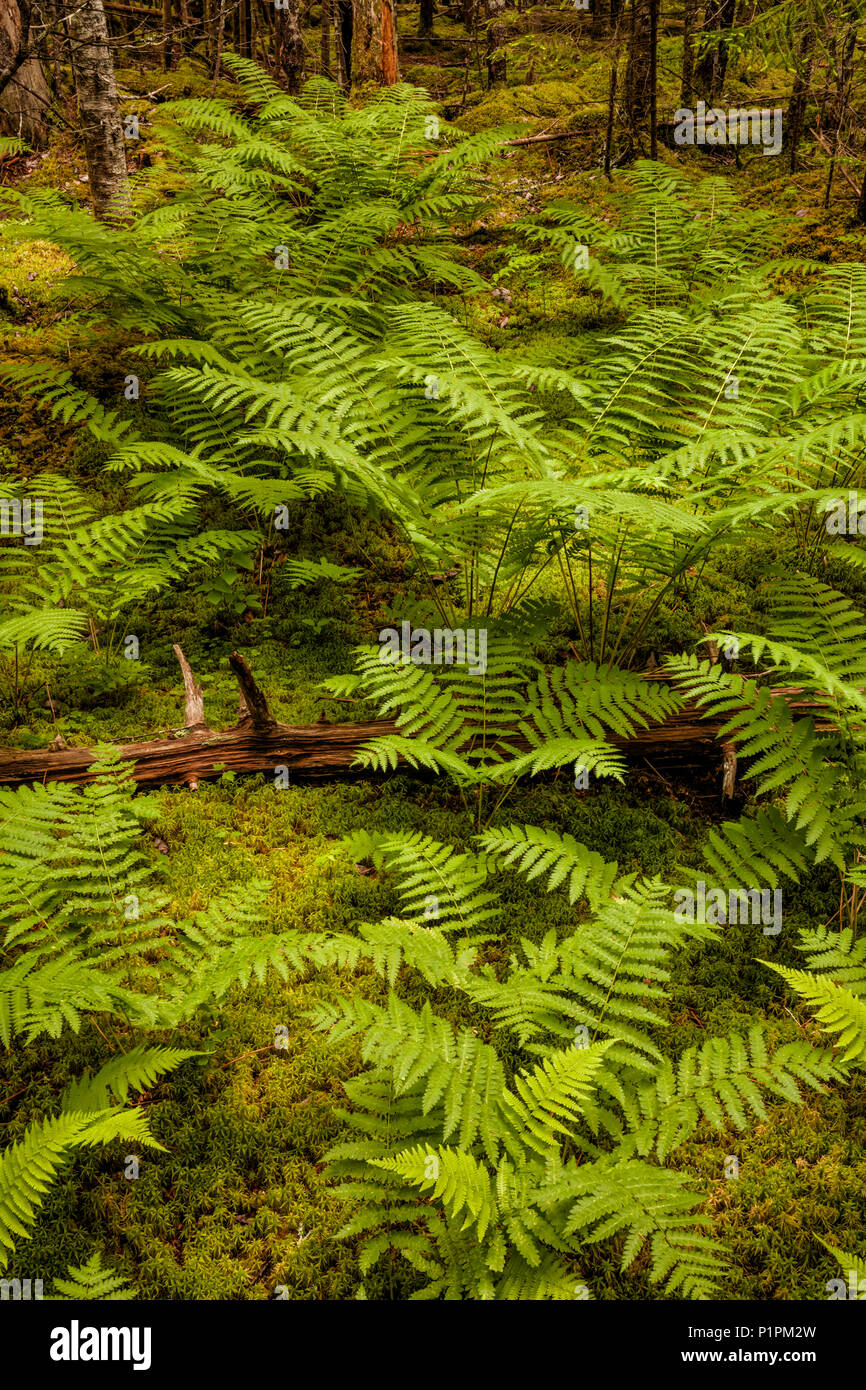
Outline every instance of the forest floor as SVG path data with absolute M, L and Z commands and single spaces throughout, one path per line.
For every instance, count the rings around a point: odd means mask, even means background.
M 360 1066 L 356 1048 L 335 1048 L 310 1028 L 303 1011 L 345 988 L 345 978 L 322 970 L 308 979 L 232 990 L 217 1012 L 171 1041 L 208 1052 L 200 1064 L 162 1082 L 150 1120 L 169 1151 L 146 1156 L 138 1180 L 129 1182 L 109 1149 L 80 1158 L 52 1191 L 31 1241 L 21 1246 L 16 1273 L 58 1274 L 99 1246 L 147 1298 L 268 1298 L 283 1284 L 293 1299 L 353 1298 L 361 1280 L 355 1245 L 335 1238 L 347 1210 L 322 1176 L 324 1152 L 342 1136 L 342 1082 Z M 276 596 L 266 616 L 255 593 L 235 611 L 202 592 L 182 591 L 161 601 L 138 632 L 149 659 L 130 671 L 82 654 L 32 703 L 26 718 L 0 730 L 4 745 L 42 748 L 57 731 L 74 744 L 138 739 L 183 724 L 182 688 L 171 644 L 180 643 L 204 689 L 208 718 L 215 728 L 234 722 L 238 691 L 225 659 L 233 647 L 243 651 L 279 719 L 298 724 L 368 717 L 372 709 L 325 700 L 317 683 L 352 668 L 352 647 L 366 638 L 411 582 L 400 547 L 386 526 L 360 534 L 343 506 L 331 500 L 309 505 L 299 517 L 298 552 L 366 566 L 364 583 Z M 596 311 L 567 282 L 542 275 L 530 247 L 510 230 L 517 218 L 565 194 L 605 217 L 615 213 L 601 164 L 608 63 L 568 32 L 519 36 L 509 49 L 510 86 L 487 95 L 479 90 L 476 53 L 465 98 L 468 44 L 462 26 L 438 16 L 435 41 L 414 38 L 408 6 L 399 13 L 402 60 L 407 80 L 427 86 L 457 123 L 472 131 L 514 122 L 530 133 L 575 131 L 575 138 L 512 151 L 507 182 L 489 183 L 494 205 L 466 242 L 466 255 L 492 291 L 462 304 L 469 325 L 493 347 L 519 345 L 534 362 L 568 366 L 572 326 Z M 369 864 L 340 867 L 332 843 L 354 829 L 418 828 L 440 840 L 466 845 L 476 826 L 449 786 L 403 775 L 274 792 L 267 778 L 225 776 L 197 790 L 164 789 L 147 839 L 179 914 L 229 885 L 265 878 L 272 884 L 270 928 L 346 928 L 397 910 L 396 894 Z M 703 1129 L 679 1151 L 677 1162 L 707 1187 L 715 1226 L 733 1254 L 730 1298 L 820 1299 L 835 1268 L 817 1238 L 823 1232 L 844 1248 L 859 1244 L 866 1214 L 866 1076 L 794 1108 L 776 1104 L 745 1140 Z M 565 778 L 523 788 L 499 816 L 567 831 L 622 868 L 663 875 L 692 851 L 709 822 L 703 786 L 671 786 L 644 768 L 623 787 L 576 795 Z M 119 343 L 109 330 L 101 350 L 82 353 L 77 309 L 63 292 L 68 265 L 54 247 L 11 242 L 0 227 L 0 355 L 75 365 L 78 379 L 98 394 L 116 373 Z M 715 1032 L 765 1019 L 778 1039 L 798 1038 L 805 1027 L 755 961 L 763 952 L 755 928 L 729 927 L 719 945 L 695 947 L 677 960 L 669 1018 L 672 1056 Z M 723 173 L 754 206 L 773 207 L 786 224 L 784 254 L 866 261 L 866 234 L 851 223 L 855 196 L 841 175 L 824 209 L 824 172 L 815 165 L 790 174 L 782 162 L 749 151 L 740 170 L 728 158 L 694 154 L 695 171 Z M 0 1058 L 0 1132 L 12 1140 L 64 1082 L 119 1048 L 123 1030 L 101 1037 L 89 1030 Z M 101 490 L 96 447 L 13 393 L 0 404 L 0 463 L 70 472 L 82 484 Z M 512 875 L 501 951 L 507 954 L 524 934 L 536 941 L 565 909 Z M 16 171 L 27 181 L 85 195 L 83 155 L 70 136 L 60 135 L 46 157 Z M 175 74 L 119 70 L 128 109 L 147 115 L 147 92 L 165 85 L 164 97 L 209 92 L 197 67 L 185 63 Z M 833 915 L 832 877 L 817 875 L 790 896 L 785 913 L 792 932 Z M 601 1248 L 585 1269 L 600 1297 L 659 1297 L 641 1273 L 625 1275 Z M 781 102 L 787 77 L 773 71 L 732 78 L 730 104 Z M 409 1284 L 387 1269 L 367 1281 L 369 1296 L 404 1296 Z M 746 555 L 725 580 L 747 614 L 752 576 Z M 684 632 L 671 613 L 647 641 L 659 651 L 673 649 Z M 673 111 L 677 88 L 663 49 L 664 101 Z M 373 995 L 382 984 L 362 966 L 351 987 Z M 740 1158 L 740 1181 L 721 1176 L 729 1152 Z M 274 1029 L 288 1024 L 289 1050 L 274 1050 Z M 12 678 L 7 661 L 0 673 L 3 690 Z

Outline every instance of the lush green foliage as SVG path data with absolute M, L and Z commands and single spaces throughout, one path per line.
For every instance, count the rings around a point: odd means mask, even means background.
M 13 729 L 29 715 L 22 663 L 35 689 L 100 655 L 107 700 L 125 635 L 162 610 L 177 623 L 190 596 L 227 616 L 227 651 L 244 620 L 264 652 L 304 586 L 341 585 L 356 601 L 357 624 L 320 687 L 337 700 L 363 700 L 397 725 L 361 750 L 366 770 L 435 774 L 437 788 L 400 779 L 384 830 L 350 794 L 315 834 L 348 836 L 349 874 L 290 858 L 311 814 L 291 795 L 257 822 L 255 862 L 233 841 L 204 852 L 219 794 L 179 813 L 170 796 L 136 797 L 128 769 L 106 750 L 95 782 L 0 791 L 0 1038 L 16 1066 L 52 1047 L 110 1049 L 59 1085 L 46 1079 L 22 1107 L 0 1162 L 0 1257 L 7 1262 L 55 1199 L 64 1166 L 120 1142 L 146 1145 L 167 1178 L 148 1190 L 152 1210 L 173 1198 L 202 1149 L 164 1077 L 176 1076 L 202 1130 L 219 1093 L 213 1152 L 248 1155 L 253 1110 L 280 1096 L 275 1146 L 299 1135 L 291 1195 L 270 1153 L 248 1186 L 278 1193 L 260 1228 L 268 1274 L 313 1297 L 324 1256 L 304 1257 L 296 1189 L 315 1186 L 327 1147 L 334 1188 L 315 1210 L 330 1239 L 334 1193 L 350 1207 L 329 1295 L 403 1296 L 493 1299 L 603 1297 L 620 1272 L 658 1297 L 725 1295 L 735 1275 L 697 1151 L 761 1123 L 778 1143 L 794 1107 L 836 1102 L 866 1062 L 864 945 L 856 933 L 864 879 L 862 550 L 825 530 L 827 509 L 861 483 L 866 373 L 866 267 L 782 257 L 777 222 L 740 204 L 727 182 L 645 163 L 618 177 L 604 215 L 593 200 L 561 199 L 518 224 L 523 243 L 576 307 L 565 350 L 495 349 L 476 307 L 489 282 L 468 264 L 458 232 L 477 224 L 484 170 L 502 170 L 503 130 L 467 138 L 443 122 L 439 146 L 425 134 L 432 103 L 414 87 L 395 87 L 360 109 L 322 80 L 291 100 L 254 65 L 235 61 L 241 103 L 193 97 L 161 108 L 159 164 L 134 179 L 132 217 L 100 225 L 55 194 L 3 190 L 9 233 L 63 248 L 77 272 L 66 284 L 87 321 L 85 351 L 121 344 L 102 391 L 56 360 L 0 363 L 8 386 L 93 442 L 80 474 L 3 467 L 2 496 L 44 499 L 44 543 L 2 548 L 0 645 Z M 687 707 L 720 721 L 751 799 L 738 819 L 696 827 L 671 813 L 662 853 L 652 812 L 619 839 L 630 765 L 621 742 Z M 700 876 L 726 891 L 784 884 L 801 945 L 750 941 L 674 915 L 670 894 Z M 484 671 L 382 659 L 380 631 L 401 621 L 486 632 Z M 303 1034 L 309 1054 L 297 1094 L 278 1075 L 240 1070 L 239 1098 L 216 1091 L 222 1068 L 276 1049 L 272 1026 L 305 1015 L 331 1045 Z M 232 1268 L 219 1237 L 215 1274 L 174 1268 L 161 1214 L 158 1257 L 140 1255 L 135 1287 L 246 1292 L 262 1275 Z M 157 869 L 151 831 L 176 814 L 196 849 L 183 894 Z M 724 957 L 733 986 L 704 1033 L 681 1021 L 694 1004 L 685 983 Z M 95 1253 L 54 1282 L 61 1296 L 128 1297 Z M 242 988 L 255 998 L 237 1056 L 213 1064 Z M 293 1111 L 327 1090 L 331 1109 L 301 1130 Z M 342 543 L 319 558 L 308 543 L 336 516 Z M 807 1005 L 795 1032 L 779 1031 L 782 998 Z M 218 791 L 244 821 L 247 793 L 226 777 Z M 572 766 L 592 775 L 590 797 L 567 796 Z M 113 1216 L 144 1198 L 104 1199 Z M 323 600 L 307 639 L 331 618 Z M 743 556 L 777 556 L 750 573 Z M 248 795 L 281 800 L 267 782 Z

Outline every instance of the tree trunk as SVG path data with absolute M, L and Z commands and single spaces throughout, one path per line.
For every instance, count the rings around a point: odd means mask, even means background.
M 171 70 L 173 59 L 173 49 L 171 33 L 172 17 L 172 0 L 162 0 L 163 57 L 163 67 L 165 71 Z
M 212 96 L 215 91 L 221 74 L 221 65 L 225 35 L 225 6 L 226 0 L 215 0 L 216 6 L 216 30 L 214 54 Z
M 856 212 L 856 220 L 860 223 L 866 223 L 866 173 L 864 173 L 863 181 L 861 187 L 860 195 Z
M 397 80 L 397 39 L 393 0 L 354 0 L 349 78 L 354 86 L 372 82 L 378 85 L 394 85 Z
M 611 63 L 605 140 L 604 159 L 604 171 L 606 178 L 611 179 L 611 164 L 613 133 L 615 113 L 615 103 L 617 84 L 619 49 L 618 45 Z
M 685 108 L 691 106 L 694 93 L 694 50 L 693 35 L 697 13 L 697 6 L 698 0 L 684 0 L 683 22 L 684 26 L 683 43 L 683 53 L 681 75 L 681 105 Z
M 331 78 L 331 36 L 332 0 L 322 0 L 321 17 L 320 48 L 321 75 Z
M 626 108 L 633 139 L 649 113 L 650 102 L 651 54 L 651 37 L 650 18 L 651 0 L 632 0 L 630 15 L 628 64 L 626 74 Z
M 506 0 L 485 0 L 485 12 L 487 17 L 486 36 L 486 46 L 488 81 L 488 87 L 505 84 L 507 75 L 507 63 L 505 47 L 507 29 L 503 22 L 506 5 Z
M 426 37 L 433 34 L 434 24 L 434 0 L 420 0 L 419 9 L 419 26 L 418 31 L 419 37 Z
M 657 59 L 658 37 L 658 14 L 659 0 L 650 0 L 650 69 L 649 73 L 650 95 L 650 159 L 657 160 Z
M 47 84 L 38 58 L 31 55 L 32 32 L 30 0 L 0 0 L 0 134 L 20 138 L 31 147 L 40 148 L 47 144 L 48 130 L 46 117 L 50 100 Z
M 826 183 L 823 204 L 828 209 L 839 151 L 844 139 L 844 129 L 847 115 L 849 86 L 852 78 L 857 26 L 856 6 L 849 0 L 849 4 L 843 7 L 843 27 L 835 39 L 833 46 L 836 63 L 837 79 L 835 97 L 831 105 L 831 117 L 825 129 L 828 136 L 832 136 L 832 150 Z
M 127 181 L 125 144 L 102 0 L 76 0 L 76 7 L 70 11 L 68 20 L 79 115 L 84 143 L 94 213 L 101 217 L 111 210 L 121 210 Z
M 283 0 L 284 6 L 276 11 L 276 59 L 277 69 L 285 75 L 287 89 L 290 94 L 296 94 L 300 90 L 304 75 L 304 49 L 301 35 L 298 0 Z
M 797 151 L 806 111 L 814 56 L 815 31 L 810 26 L 803 35 L 797 59 L 795 74 L 787 116 L 787 132 L 790 143 L 790 172 L 795 173 L 797 165 Z
M 714 104 L 721 94 L 726 75 L 728 58 L 728 46 L 722 39 L 706 51 L 695 68 L 695 85 L 698 92 L 704 97 L 708 104 Z M 735 17 L 737 0 L 710 0 L 705 9 L 704 29 L 713 31 L 728 30 L 733 26 Z
M 239 56 L 246 58 L 252 57 L 251 43 L 250 0 L 239 0 L 239 9 L 238 13 L 239 23 Z
M 351 63 L 354 14 L 352 0 L 336 0 L 335 21 L 335 49 L 339 84 L 348 91 L 351 84 Z

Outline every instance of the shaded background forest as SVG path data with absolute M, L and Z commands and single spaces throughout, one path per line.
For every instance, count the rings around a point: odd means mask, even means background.
M 124 173 L 124 138 L 113 68 L 132 74 L 149 77 L 144 89 L 155 100 L 201 92 L 224 77 L 223 58 L 229 51 L 257 61 L 292 94 L 317 73 L 360 92 L 404 80 L 417 82 L 443 103 L 443 115 L 454 120 L 500 86 L 524 93 L 514 114 L 544 117 L 544 138 L 559 141 L 592 131 L 591 157 L 608 171 L 641 156 L 656 157 L 659 142 L 670 144 L 674 107 L 740 103 L 782 109 L 786 169 L 820 166 L 825 179 L 821 202 L 827 207 L 839 183 L 861 222 L 865 219 L 866 108 L 862 68 L 862 0 L 674 0 L 580 0 L 558 5 L 533 5 L 502 0 L 467 0 L 465 4 L 392 5 L 391 0 L 272 0 L 162 0 L 162 4 L 94 0 L 71 6 L 0 0 L 0 135 L 19 136 L 34 150 L 46 146 L 50 128 L 80 127 L 97 209 Z M 556 80 L 570 84 L 567 93 L 535 92 Z M 68 104 L 74 87 L 80 122 Z

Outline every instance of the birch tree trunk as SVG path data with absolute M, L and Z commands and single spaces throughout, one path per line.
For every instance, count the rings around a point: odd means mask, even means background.
M 125 143 L 102 0 L 77 0 L 68 17 L 78 109 L 85 149 L 94 214 L 101 217 L 111 210 L 120 210 L 127 181 Z
M 394 10 L 392 0 L 354 0 L 350 74 L 352 86 L 374 81 L 377 85 L 393 85 L 397 80 L 397 40 Z
M 38 148 L 47 144 L 48 132 L 46 116 L 50 100 L 47 84 L 38 58 L 31 56 L 31 6 L 29 0 L 0 0 L 0 134 L 21 138 L 30 146 Z

